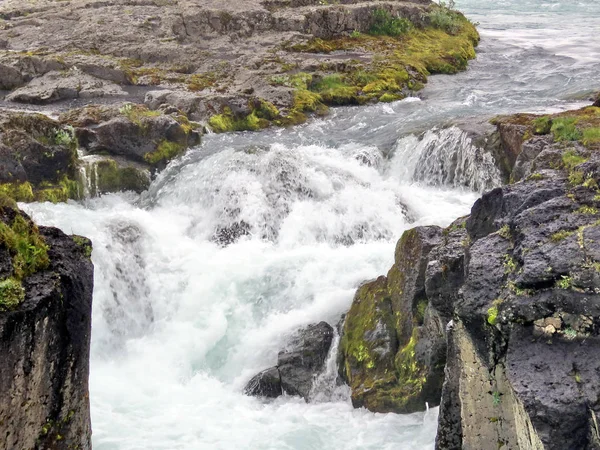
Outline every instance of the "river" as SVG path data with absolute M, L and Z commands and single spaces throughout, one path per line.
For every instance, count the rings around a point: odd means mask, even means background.
M 437 409 L 410 415 L 378 414 L 352 409 L 346 389 L 323 382 L 312 403 L 286 396 L 270 402 L 242 395 L 243 386 L 253 374 L 274 364 L 289 335 L 301 326 L 323 320 L 334 325 L 349 306 L 358 283 L 384 273 L 392 263 L 394 244 L 405 229 L 424 224 L 446 225 L 467 212 L 482 191 L 500 183 L 489 159 L 479 154 L 457 128 L 441 129 L 448 121 L 520 111 L 553 111 L 581 106 L 593 89 L 600 90 L 600 3 L 596 0 L 459 0 L 455 6 L 479 24 L 482 41 L 468 71 L 454 76 L 433 76 L 418 98 L 387 104 L 334 110 L 329 116 L 289 130 L 275 129 L 263 132 L 205 136 L 203 143 L 169 166 L 143 195 L 110 195 L 80 203 L 22 205 L 38 222 L 92 238 L 95 278 L 90 386 L 94 448 L 98 450 L 287 449 L 432 449 L 435 438 Z M 226 247 L 216 242 L 243 232 L 241 238 Z

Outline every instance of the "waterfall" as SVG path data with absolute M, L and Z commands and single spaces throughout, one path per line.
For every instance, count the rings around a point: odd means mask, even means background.
M 398 140 L 395 149 L 394 161 L 392 165 L 404 178 L 408 178 L 434 186 L 446 186 L 465 187 L 480 192 L 502 185 L 501 177 L 493 156 L 489 153 L 473 144 L 468 134 L 454 126 L 443 129 L 432 129 L 427 131 L 421 136 L 410 135 Z

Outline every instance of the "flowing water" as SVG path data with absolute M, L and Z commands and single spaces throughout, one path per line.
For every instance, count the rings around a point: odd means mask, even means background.
M 392 263 L 394 244 L 404 230 L 419 224 L 448 225 L 454 218 L 466 214 L 481 191 L 500 183 L 491 161 L 456 128 L 441 128 L 451 120 L 525 110 L 548 111 L 578 106 L 593 89 L 600 90 L 600 3 L 596 0 L 460 0 L 456 5 L 480 25 L 482 39 L 477 60 L 461 75 L 432 77 L 421 97 L 386 105 L 336 109 L 330 117 L 289 130 L 207 136 L 202 145 L 169 166 L 142 197 L 113 194 L 79 204 L 34 204 L 24 206 L 38 222 L 92 238 L 94 245 L 95 280 L 90 384 L 94 449 L 424 449 L 434 447 L 437 410 L 409 415 L 377 414 L 351 408 L 346 388 L 335 386 L 335 361 L 331 357 L 312 394 L 313 402 L 287 397 L 268 402 L 244 396 L 241 389 L 253 374 L 273 364 L 290 334 L 303 325 L 324 320 L 334 325 L 348 308 L 358 283 L 384 273 Z

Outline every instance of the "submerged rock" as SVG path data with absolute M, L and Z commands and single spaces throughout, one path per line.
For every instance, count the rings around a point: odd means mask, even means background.
M 332 342 L 334 333 L 333 328 L 324 321 L 317 324 L 310 325 L 296 333 L 285 350 L 281 351 L 278 356 L 277 365 L 258 374 L 249 381 L 244 389 L 244 393 L 248 395 L 269 397 L 273 398 L 284 394 L 301 396 L 308 402 L 315 377 L 323 371 Z
M 10 206 L 1 206 L 0 211 L 0 372 L 0 430 L 2 448 L 11 449 L 91 449 L 91 431 L 88 386 L 93 268 L 90 258 L 92 244 L 85 238 L 68 236 L 54 228 L 36 228 L 26 215 Z M 18 242 L 27 245 L 14 245 Z

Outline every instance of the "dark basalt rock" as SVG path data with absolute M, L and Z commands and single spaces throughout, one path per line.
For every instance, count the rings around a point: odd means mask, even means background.
M 395 263 L 386 276 L 360 286 L 342 327 L 339 356 L 341 374 L 351 387 L 353 404 L 379 412 L 410 412 L 441 402 L 436 448 L 445 450 L 502 448 L 519 449 L 600 449 L 598 418 L 600 411 L 600 243 L 600 158 L 595 141 L 555 141 L 551 134 L 540 135 L 531 125 L 537 116 L 521 115 L 501 118 L 498 126 L 511 179 L 520 181 L 485 193 L 473 206 L 470 216 L 457 220 L 444 230 L 419 227 L 404 233 L 396 248 Z M 598 116 L 594 107 L 573 112 L 585 126 L 593 126 Z
M 22 279 L 24 297 L 19 304 L 7 310 L 0 308 L 0 416 L 0 449 L 91 449 L 91 431 L 88 386 L 93 268 L 89 255 L 92 247 L 86 238 L 68 236 L 54 228 L 40 228 L 39 233 L 48 246 L 49 266 Z M 13 271 L 7 265 L 5 244 L 0 244 L 0 272 L 4 278 Z M 14 214 L 1 214 L 8 225 Z M 31 233 L 38 233 L 31 224 Z
M 308 401 L 315 377 L 323 371 L 332 342 L 334 333 L 333 328 L 325 322 L 320 322 L 306 327 L 298 332 L 292 339 L 285 350 L 279 352 L 277 365 L 258 374 L 249 381 L 244 390 L 246 395 L 261 396 L 272 398 L 284 394 L 301 396 Z

